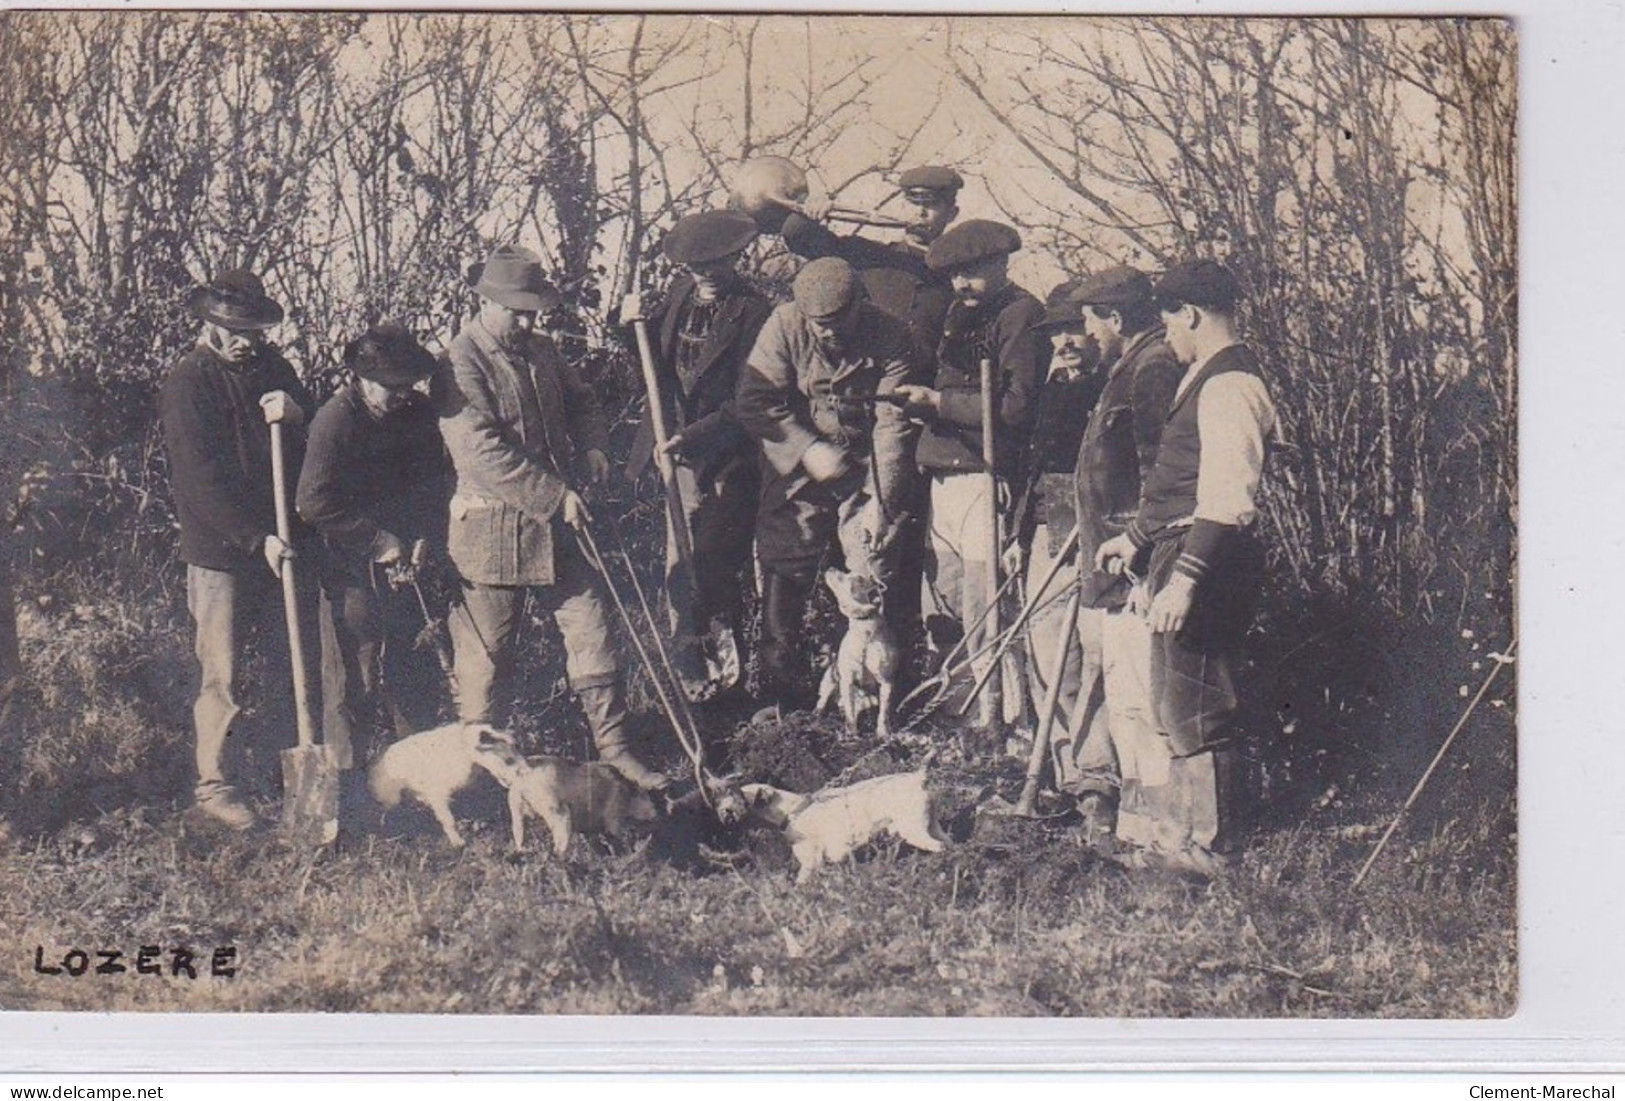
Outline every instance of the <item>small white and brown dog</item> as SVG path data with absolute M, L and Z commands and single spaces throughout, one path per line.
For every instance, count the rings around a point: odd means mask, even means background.
M 386 810 L 398 806 L 403 794 L 410 794 L 432 811 L 448 842 L 458 848 L 465 844 L 449 806 L 452 797 L 472 780 L 476 764 L 490 770 L 480 750 L 500 746 L 517 753 L 512 735 L 482 723 L 453 723 L 410 735 L 390 745 L 372 766 L 367 780 L 371 794 Z
M 882 613 L 882 586 L 875 578 L 830 567 L 823 576 L 848 624 L 835 658 L 822 679 L 816 711 L 822 714 L 837 697 L 848 729 L 856 733 L 862 714 L 870 707 L 877 708 L 876 731 L 880 737 L 890 737 L 890 717 L 894 687 L 900 659 L 896 641 Z
M 563 857 L 575 832 L 622 837 L 631 823 L 654 821 L 661 816 L 649 793 L 633 784 L 614 768 L 602 762 L 581 763 L 551 756 L 524 757 L 512 744 L 482 744 L 476 752 L 480 764 L 507 788 L 514 852 L 522 850 L 524 843 L 524 821 L 528 814 L 541 819 L 550 832 L 555 853 Z
M 925 781 L 928 759 L 913 771 L 874 778 L 843 787 L 826 788 L 807 796 L 756 783 L 740 787 L 752 818 L 779 830 L 789 843 L 797 866 L 796 883 L 806 883 L 821 865 L 845 860 L 860 846 L 887 832 L 922 852 L 941 852 L 948 846 L 933 820 Z

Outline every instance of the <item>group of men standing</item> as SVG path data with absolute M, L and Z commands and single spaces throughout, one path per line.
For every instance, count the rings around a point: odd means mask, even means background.
M 1062 284 L 1044 304 L 1009 278 L 1018 231 L 994 220 L 957 221 L 961 176 L 950 168 L 923 167 L 898 180 L 912 211 L 903 240 L 888 244 L 831 233 L 813 211 L 784 203 L 765 215 L 717 209 L 680 218 L 662 244 L 675 269 L 649 343 L 660 401 L 649 403 L 627 466 L 634 478 L 654 460 L 671 475 L 689 542 L 681 619 L 693 628 L 685 681 L 714 689 L 737 680 L 745 591 L 760 577 L 760 703 L 779 713 L 808 704 L 804 616 L 821 568 L 858 553 L 844 530 L 859 499 L 877 519 L 863 564 L 884 590 L 884 614 L 901 646 L 941 657 L 956 645 L 986 663 L 988 577 L 1006 563 L 1026 572 L 1031 615 L 1026 676 L 1038 698 L 1058 647 L 1068 645 L 1054 758 L 1057 787 L 1075 797 L 1092 841 L 1135 861 L 1211 875 L 1233 861 L 1240 843 L 1234 664 L 1261 558 L 1252 533 L 1259 479 L 1275 416 L 1256 359 L 1236 337 L 1238 286 L 1228 269 L 1207 260 L 1176 265 L 1156 281 L 1120 266 Z M 203 682 L 196 708 L 199 809 L 236 828 L 254 816 L 222 774 L 221 755 L 235 715 L 240 634 L 290 556 L 318 562 L 320 596 L 305 609 L 322 637 L 323 728 L 342 761 L 360 728 L 418 729 L 428 721 L 388 690 L 379 652 L 395 605 L 380 574 L 411 578 L 426 549 L 442 546 L 460 581 L 449 617 L 457 714 L 465 721 L 491 721 L 516 672 L 514 640 L 528 592 L 536 594 L 563 634 L 568 676 L 601 757 L 642 787 L 666 783 L 627 749 L 625 691 L 600 579 L 577 537 L 588 530 L 591 489 L 609 476 L 608 425 L 593 393 L 561 356 L 538 320 L 560 303 L 535 253 L 505 245 L 490 255 L 473 284 L 480 304 L 439 363 L 400 325 L 378 324 L 344 350 L 352 379 L 316 413 L 295 373 L 262 336 L 282 315 L 253 275 L 230 271 L 192 295 L 204 332 L 167 379 L 162 400 Z M 289 456 L 304 533 L 289 545 L 274 533 L 266 420 L 298 425 L 315 415 L 301 454 Z M 775 306 L 740 274 L 744 253 L 766 232 L 804 259 L 788 302 Z M 982 363 L 992 364 L 993 478 L 984 465 Z M 1081 586 L 1076 642 L 1064 639 L 1058 607 Z M 992 516 L 1010 547 L 989 537 Z

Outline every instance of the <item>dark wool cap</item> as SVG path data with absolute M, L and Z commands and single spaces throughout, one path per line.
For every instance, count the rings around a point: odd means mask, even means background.
M 700 263 L 715 261 L 739 252 L 749 245 L 758 235 L 758 228 L 754 220 L 746 214 L 730 210 L 712 210 L 686 216 L 678 220 L 664 238 L 662 248 L 668 259 L 677 264 Z
M 906 170 L 898 179 L 898 185 L 909 199 L 918 199 L 926 201 L 955 194 L 963 187 L 964 181 L 958 172 L 951 168 L 940 166 L 923 166 Z
M 1084 279 L 1071 297 L 1078 307 L 1093 306 L 1126 308 L 1148 305 L 1153 297 L 1151 281 L 1146 274 L 1132 267 L 1119 265 L 1109 268 Z
M 994 256 L 1007 255 L 1021 249 L 1021 238 L 1015 229 L 1002 223 L 980 219 L 973 219 L 953 226 L 929 246 L 926 263 L 932 271 L 950 271 L 979 263 Z
M 1083 281 L 1076 279 L 1069 279 L 1059 284 L 1050 291 L 1045 300 L 1045 316 L 1040 324 L 1041 328 L 1054 328 L 1067 325 L 1082 326 L 1082 319 L 1080 305 L 1072 296 Z
M 357 376 L 391 387 L 408 386 L 428 377 L 436 368 L 436 359 L 413 336 L 404 325 L 393 321 L 380 321 L 344 348 L 344 364 Z
M 840 313 L 857 298 L 860 283 L 854 270 L 848 262 L 836 257 L 826 257 L 813 260 L 804 266 L 793 281 L 793 296 L 797 307 L 807 316 L 816 320 L 824 320 Z
M 1157 283 L 1153 292 L 1159 306 L 1164 309 L 1173 309 L 1185 304 L 1227 311 L 1233 308 L 1241 296 L 1240 286 L 1231 270 L 1212 260 L 1200 259 L 1182 263 L 1168 270 Z

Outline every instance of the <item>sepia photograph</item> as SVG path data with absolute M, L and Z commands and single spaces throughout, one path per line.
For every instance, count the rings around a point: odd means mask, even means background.
M 0 1015 L 48 1011 L 890 1018 L 1508 1018 L 1519 1008 L 1517 672 L 1519 35 L 1507 18 L 7 10 L 0 28 Z

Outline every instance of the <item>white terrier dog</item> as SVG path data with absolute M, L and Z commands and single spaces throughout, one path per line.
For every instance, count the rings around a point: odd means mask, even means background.
M 848 729 L 856 733 L 861 714 L 870 706 L 877 707 L 876 733 L 882 737 L 890 737 L 889 721 L 895 680 L 900 658 L 895 639 L 882 614 L 881 586 L 874 578 L 831 568 L 825 571 L 824 580 L 834 594 L 840 610 L 849 622 L 833 664 L 827 669 L 821 683 L 817 711 L 822 714 L 837 695 Z
M 884 833 L 891 833 L 915 848 L 927 852 L 939 852 L 947 847 L 932 818 L 925 782 L 925 763 L 913 771 L 870 779 L 846 787 L 828 788 L 807 796 L 759 784 L 744 784 L 741 789 L 753 818 L 780 830 L 790 845 L 797 866 L 796 883 L 805 883 L 822 864 L 843 861 L 859 846 Z
M 369 773 L 369 789 L 376 800 L 387 809 L 395 807 L 407 792 L 430 809 L 451 846 L 462 847 L 465 843 L 449 807 L 452 796 L 472 781 L 475 765 L 488 768 L 479 752 L 482 747 L 504 746 L 514 750 L 513 735 L 479 723 L 453 723 L 409 736 L 391 745 L 372 766 Z

